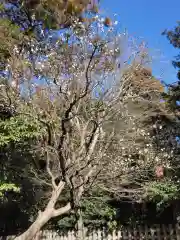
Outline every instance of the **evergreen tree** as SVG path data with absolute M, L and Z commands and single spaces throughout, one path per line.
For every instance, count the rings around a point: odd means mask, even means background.
M 167 35 L 166 36 L 169 41 L 171 45 L 179 50 L 180 50 L 180 20 L 179 22 L 178 20 L 177 25 L 173 30 L 165 30 L 163 33 L 163 35 Z M 176 57 L 176 58 L 172 63 L 174 67 L 178 69 L 178 74 L 177 74 L 179 81 L 180 79 L 180 52 Z

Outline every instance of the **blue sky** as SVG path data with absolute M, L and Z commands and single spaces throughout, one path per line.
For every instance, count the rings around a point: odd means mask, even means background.
M 173 82 L 177 80 L 176 75 L 176 71 L 171 64 L 174 56 L 178 53 L 176 49 L 173 48 L 165 37 L 160 34 L 165 29 L 173 28 L 178 20 L 180 20 L 180 0 L 131 0 L 127 1 L 123 0 L 101 0 L 101 5 L 103 10 L 103 14 L 113 16 L 113 14 L 117 14 L 117 19 L 119 23 L 120 29 L 127 29 L 128 33 L 132 36 L 139 38 L 146 41 L 151 52 L 154 57 L 153 64 L 153 71 L 154 75 L 158 77 L 161 75 L 163 80 L 167 82 Z

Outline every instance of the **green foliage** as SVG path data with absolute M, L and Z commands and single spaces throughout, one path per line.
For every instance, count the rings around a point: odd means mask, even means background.
M 153 181 L 146 184 L 145 189 L 146 193 L 144 197 L 145 197 L 146 200 L 151 201 L 157 204 L 157 209 L 160 209 L 167 205 L 171 203 L 171 201 L 178 199 L 179 195 L 178 185 L 177 185 L 172 182 L 161 181 L 157 182 L 158 181 Z
M 10 37 L 18 40 L 20 38 L 21 30 L 20 32 L 20 27 L 16 24 L 12 24 L 12 22 L 8 19 L 0 19 L 0 24 L 1 28 L 5 29 L 4 30 L 4 34 L 5 33 L 7 37 Z
M 167 92 L 162 94 L 163 98 L 165 101 L 166 105 L 168 108 L 169 109 L 174 111 L 179 110 L 179 106 L 180 94 L 180 82 L 176 82 L 176 83 L 168 85 Z
M 165 30 L 163 33 L 163 35 L 167 35 L 166 36 L 169 41 L 171 45 L 172 44 L 175 48 L 180 49 L 180 21 L 178 21 L 176 27 L 172 30 Z M 180 54 L 179 54 L 174 58 L 176 59 L 172 62 L 174 67 L 178 69 L 178 78 L 180 81 Z
M 115 220 L 116 214 L 116 210 L 110 204 L 110 200 L 112 200 L 109 196 L 109 195 L 104 192 L 100 191 L 100 190 L 96 188 L 92 190 L 92 192 L 83 198 L 80 205 L 81 207 L 83 222 L 86 228 L 87 227 L 90 231 L 90 229 L 105 227 L 110 231 L 114 229 L 116 227 L 117 223 Z M 71 214 L 60 219 L 54 224 L 56 229 L 64 229 L 64 231 L 68 230 L 69 229 L 73 229 L 76 223 L 76 220 L 75 215 Z
M 3 11 L 4 10 L 4 6 L 1 2 L 0 4 L 0 11 Z
M 80 18 L 87 8 L 89 1 L 85 0 L 82 1 L 78 0 L 73 1 L 53 0 L 41 0 L 43 1 L 35 0 L 28 0 L 14 1 L 9 0 L 0 2 L 1 19 L 0 20 L 0 70 L 3 70 L 6 66 L 7 60 L 13 57 L 14 53 L 14 49 L 15 45 L 19 50 L 25 49 L 29 52 L 29 47 L 32 42 L 33 41 L 42 39 L 43 34 L 41 34 L 39 30 L 43 30 L 44 29 L 49 30 L 53 29 L 66 28 L 70 27 L 72 23 L 72 16 L 77 16 L 75 17 Z
M 22 32 L 20 31 L 20 27 L 15 23 L 14 25 L 9 19 L 5 18 L 1 18 L 0 21 L 0 60 L 1 66 L 0 64 L 0 69 L 4 69 L 3 68 L 6 63 L 6 60 L 12 55 L 14 46 L 17 44 L 20 44 L 20 42 L 23 36 Z M 1 5 L 0 7 L 1 9 Z
M 43 128 L 38 121 L 31 118 L 26 117 L 23 115 L 18 115 L 20 116 L 16 116 L 9 118 L 11 119 L 1 120 L 0 123 L 0 145 L 1 147 L 9 144 L 13 142 L 21 142 L 25 140 L 36 138 L 42 135 L 43 129 Z
M 16 184 L 8 183 L 4 183 L 0 182 L 0 197 L 1 199 L 4 195 L 4 193 L 9 191 L 20 192 L 20 188 L 15 185 Z
M 82 203 L 82 208 L 84 208 L 83 215 L 83 219 L 85 219 L 85 224 L 87 225 L 91 225 L 92 223 L 92 227 L 95 222 L 97 227 L 104 225 L 106 225 L 110 228 L 114 227 L 112 223 L 116 213 L 114 209 L 108 204 L 107 198 L 108 197 L 104 196 L 104 199 L 100 197 L 99 198 L 97 197 L 84 199 Z

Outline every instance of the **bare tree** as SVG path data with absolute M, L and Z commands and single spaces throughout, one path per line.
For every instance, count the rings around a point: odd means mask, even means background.
M 15 50 L 14 58 L 7 67 L 11 73 L 12 79 L 8 80 L 13 84 L 11 89 L 16 95 L 16 99 L 12 101 L 17 102 L 16 114 L 21 116 L 31 121 L 35 120 L 41 127 L 41 136 L 36 144 L 34 152 L 45 162 L 45 168 L 42 172 L 33 170 L 35 176 L 41 184 L 46 185 L 50 190 L 50 196 L 46 202 L 45 208 L 40 210 L 33 224 L 22 234 L 14 238 L 17 240 L 32 240 L 50 219 L 60 216 L 71 211 L 75 213 L 77 217 L 77 229 L 80 230 L 79 238 L 83 239 L 82 231 L 83 227 L 83 223 L 81 218 L 80 201 L 85 191 L 88 191 L 96 180 L 104 167 L 109 165 L 112 159 L 106 155 L 114 136 L 114 131 L 107 132 L 105 127 L 118 114 L 115 110 L 119 97 L 119 83 L 120 79 L 114 77 L 118 67 L 119 47 L 119 36 L 115 36 L 113 32 L 113 28 L 109 28 L 102 36 L 97 35 L 104 26 L 104 22 L 100 19 L 96 19 L 98 24 L 91 24 L 85 25 L 75 20 L 71 28 L 61 35 L 55 44 L 49 43 L 49 47 L 34 42 L 34 60 L 30 59 L 28 51 L 20 55 L 18 49 Z M 64 190 L 69 192 L 69 198 L 65 205 L 61 205 L 59 200 Z
M 19 55 L 19 50 L 15 49 L 14 57 L 7 67 L 12 77 L 11 81 L 16 97 L 13 101 L 17 103 L 16 113 L 33 122 L 34 121 L 41 126 L 40 133 L 34 151 L 45 164 L 45 168 L 41 171 L 32 170 L 34 176 L 39 183 L 48 187 L 49 191 L 49 196 L 45 201 L 35 220 L 26 232 L 17 237 L 16 240 L 30 240 L 53 218 L 61 216 L 69 212 L 75 213 L 77 220 L 78 239 L 83 239 L 83 224 L 80 205 L 83 194 L 96 184 L 109 191 L 123 195 L 125 191 L 124 187 L 124 180 L 130 173 L 133 179 L 135 170 L 146 165 L 148 161 L 133 159 L 133 155 L 143 149 L 145 155 L 146 148 L 144 139 L 145 133 L 141 127 L 137 110 L 136 115 L 129 109 L 141 108 L 145 102 L 146 111 L 150 100 L 144 96 L 155 90 L 138 86 L 135 76 L 142 68 L 142 64 L 134 65 L 134 71 L 127 72 L 121 79 L 119 75 L 119 70 L 120 35 L 114 35 L 112 27 L 104 31 L 104 20 L 96 18 L 96 22 L 83 24 L 76 20 L 70 29 L 59 36 L 55 43 L 50 41 L 45 44 L 34 42 L 34 59 L 30 61 L 29 52 Z M 60 200 L 65 191 L 69 193 L 68 201 L 63 205 Z M 133 192 L 139 196 L 142 192 L 141 186 Z M 145 145 L 139 146 L 138 142 L 139 136 Z M 133 103 L 138 100 L 140 105 Z M 137 163 L 133 166 L 131 165 L 133 161 Z

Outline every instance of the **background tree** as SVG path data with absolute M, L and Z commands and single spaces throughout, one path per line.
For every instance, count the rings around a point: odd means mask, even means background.
M 106 190 L 111 192 L 111 189 L 116 192 L 117 197 L 120 199 L 127 199 L 134 202 L 144 202 L 151 198 L 152 201 L 156 202 L 158 206 L 167 204 L 176 199 L 179 193 L 176 180 L 172 172 L 174 168 L 175 153 L 171 151 L 175 146 L 176 138 L 175 131 L 177 124 L 175 125 L 176 118 L 173 112 L 167 108 L 165 103 L 162 100 L 162 93 L 164 92 L 164 88 L 160 81 L 153 77 L 150 69 L 148 69 L 140 64 L 136 64 L 125 71 L 121 80 L 121 88 L 123 89 L 121 92 L 121 101 L 117 108 L 121 108 L 121 112 L 122 116 L 116 119 L 114 124 L 117 132 L 116 138 L 117 146 L 113 152 L 119 156 L 119 161 L 115 160 L 114 164 L 111 165 L 112 169 L 119 168 L 118 177 L 119 182 L 114 180 L 117 176 L 112 177 L 112 182 Z M 160 186 L 163 189 L 160 196 Z M 171 180 L 171 184 L 167 183 Z
M 45 42 L 48 37 L 50 32 L 57 30 L 68 28 L 72 25 L 73 19 L 75 16 L 81 22 L 85 21 L 89 22 L 93 21 L 93 13 L 98 13 L 98 1 L 78 0 L 68 0 L 66 1 L 62 0 L 54 1 L 22 0 L 12 1 L 2 0 L 0 6 L 0 12 L 1 16 L 0 25 L 1 33 L 0 37 L 1 69 L 5 68 L 8 59 L 13 60 L 13 54 L 17 49 L 21 52 L 25 51 L 29 52 L 30 56 L 34 59 L 33 51 L 36 42 Z
M 179 135 L 179 95 L 180 97 L 179 84 L 180 74 L 179 67 L 180 69 L 179 55 L 177 55 L 175 59 L 172 63 L 175 68 L 177 68 L 178 72 L 177 74 L 178 80 L 177 82 L 170 84 L 166 84 L 167 89 L 165 93 L 161 94 L 164 100 L 169 113 L 169 117 L 167 118 L 166 119 L 166 123 L 164 123 L 164 130 L 166 126 L 166 131 L 163 131 L 163 135 L 161 132 L 161 140 L 163 137 L 164 141 L 164 146 L 171 151 L 171 168 L 170 166 L 169 172 L 174 172 L 171 175 L 172 182 L 175 182 L 178 187 L 177 187 L 179 190 Z M 180 34 L 179 29 L 180 31 L 180 26 L 179 22 L 177 22 L 177 26 L 172 30 L 165 30 L 163 33 L 174 47 L 178 49 L 180 48 Z M 179 212 L 178 208 L 177 210 L 176 208 L 177 215 L 178 217 Z
M 167 35 L 166 36 L 169 41 L 171 45 L 172 44 L 174 48 L 180 49 L 180 23 L 178 20 L 177 25 L 173 30 L 165 30 L 163 33 L 163 35 Z M 178 54 L 175 59 L 172 63 L 174 67 L 178 69 L 178 73 L 177 75 L 179 80 L 180 78 L 180 55 Z

